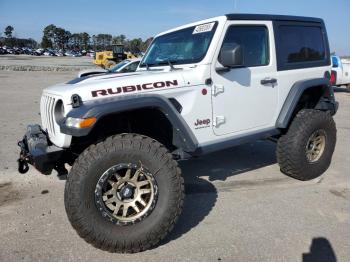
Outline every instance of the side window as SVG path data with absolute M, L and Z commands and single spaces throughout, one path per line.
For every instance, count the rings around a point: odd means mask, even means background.
M 129 65 L 131 73 L 132 72 L 136 71 L 136 70 L 139 64 L 139 61 L 138 61 L 136 62 L 135 62 L 130 65 Z
M 138 66 L 139 62 L 134 62 L 125 67 L 122 71 L 123 73 L 132 72 L 136 71 L 136 70 Z
M 316 26 L 305 26 L 287 25 L 283 25 L 279 27 L 280 36 L 279 34 L 279 39 L 281 50 L 280 58 L 283 63 L 294 63 L 307 62 L 320 61 L 324 60 L 326 55 L 323 36 L 321 28 Z
M 335 58 L 333 55 L 332 60 L 332 67 L 334 68 L 338 68 L 339 66 L 338 60 L 336 56 Z
M 234 26 L 229 27 L 226 34 L 223 44 L 223 46 L 227 45 L 231 45 L 234 43 L 239 45 L 242 47 L 243 53 L 244 67 L 251 67 L 269 65 L 269 52 L 268 31 L 265 26 L 252 26 L 248 25 L 240 26 L 232 25 Z

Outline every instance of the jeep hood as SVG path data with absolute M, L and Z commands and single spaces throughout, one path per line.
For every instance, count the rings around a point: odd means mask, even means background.
M 80 96 L 83 102 L 87 101 L 115 96 L 142 94 L 155 92 L 160 93 L 173 88 L 183 87 L 185 83 L 183 76 L 184 70 L 163 71 L 153 70 L 147 71 L 139 71 L 131 73 L 109 73 L 78 78 L 72 80 L 68 82 L 55 85 L 44 89 L 43 93 L 54 95 L 62 98 L 65 104 L 70 104 L 71 95 L 76 94 Z

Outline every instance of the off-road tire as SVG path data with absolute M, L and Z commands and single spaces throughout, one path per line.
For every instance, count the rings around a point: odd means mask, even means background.
M 332 117 L 329 113 L 310 109 L 304 109 L 299 112 L 293 120 L 286 134 L 281 137 L 278 141 L 277 148 L 277 160 L 283 173 L 291 177 L 304 181 L 313 179 L 318 177 L 326 171 L 330 165 L 336 142 L 336 126 Z M 310 137 L 319 130 L 322 130 L 326 137 L 324 150 L 317 161 L 313 162 L 308 161 L 306 151 L 306 147 Z
M 184 195 L 184 184 L 180 169 L 172 156 L 162 144 L 148 137 L 135 134 L 123 134 L 110 137 L 104 141 L 89 147 L 81 154 L 75 162 L 68 176 L 65 188 L 65 207 L 69 221 L 80 236 L 87 242 L 97 248 L 111 252 L 126 253 L 132 253 L 146 250 L 158 244 L 173 228 L 182 210 Z M 158 196 L 157 201 L 151 213 L 142 220 L 130 225 L 117 225 L 107 220 L 98 209 L 95 202 L 95 188 L 98 181 L 104 171 L 114 165 L 125 161 L 140 162 L 152 172 L 158 187 Z

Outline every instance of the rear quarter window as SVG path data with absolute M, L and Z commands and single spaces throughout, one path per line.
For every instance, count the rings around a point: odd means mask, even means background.
M 323 66 L 330 65 L 328 41 L 324 27 L 320 24 L 306 24 L 308 23 L 296 24 L 291 23 L 285 24 L 282 23 L 275 26 L 275 33 L 277 53 L 278 67 L 279 70 L 287 70 Z

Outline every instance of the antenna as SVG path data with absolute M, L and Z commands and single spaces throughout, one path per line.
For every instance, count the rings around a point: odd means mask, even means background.
M 237 1 L 239 0 L 233 0 L 234 2 L 234 12 L 237 12 Z

